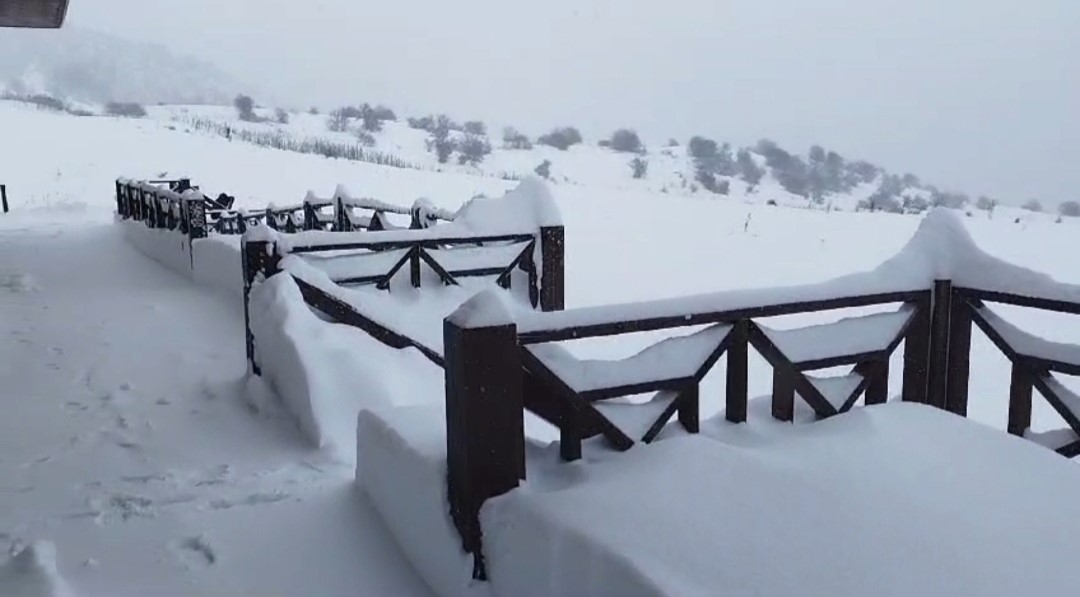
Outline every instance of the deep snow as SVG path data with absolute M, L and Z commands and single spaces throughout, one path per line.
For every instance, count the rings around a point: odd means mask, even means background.
M 310 188 L 323 195 L 344 181 L 359 194 L 409 206 L 420 195 L 451 211 L 478 193 L 499 195 L 514 183 L 484 176 L 396 169 L 283 153 L 175 130 L 160 122 L 70 118 L 0 102 L 0 122 L 24 143 L 0 145 L 0 159 L 15 215 L 0 216 L 0 334 L 13 340 L 0 346 L 0 381 L 16 391 L 5 399 L 17 416 L 0 419 L 0 542 L 23 545 L 45 538 L 57 546 L 59 573 L 81 594 L 232 594 L 236 593 L 425 594 L 423 583 L 397 551 L 379 519 L 408 504 L 391 485 L 374 509 L 352 487 L 354 455 L 347 448 L 359 409 L 371 404 L 372 364 L 380 371 L 381 392 L 394 404 L 441 401 L 441 376 L 430 362 L 386 349 L 358 332 L 309 318 L 301 321 L 338 363 L 328 420 L 335 450 L 311 450 L 277 398 L 258 384 L 243 388 L 242 316 L 235 295 L 208 290 L 138 255 L 111 223 L 114 177 L 187 174 L 209 191 L 235 193 L 243 206 L 300 202 Z M 798 210 L 663 194 L 643 185 L 556 185 L 551 189 L 567 228 L 567 303 L 574 308 L 740 289 L 814 283 L 876 266 L 902 248 L 919 224 L 915 217 Z M 1002 208 L 991 220 L 981 213 L 963 221 L 979 246 L 996 256 L 1075 284 L 1076 223 L 1029 219 L 1018 223 Z M 973 346 L 971 414 L 978 421 L 1004 427 L 1009 372 L 1004 360 L 978 331 Z M 421 293 L 354 291 L 369 302 L 382 301 L 403 323 L 427 331 L 465 297 L 425 288 Z M 1000 315 L 1025 330 L 1060 343 L 1080 340 L 1077 319 L 1001 307 Z M 614 359 L 629 356 L 667 335 L 643 334 L 570 343 L 568 349 L 579 358 Z M 756 402 L 750 424 L 724 437 L 728 443 L 758 447 L 783 436 Z M 558 464 L 550 447 L 532 446 L 535 466 L 557 469 L 553 475 L 530 474 L 534 480 L 572 478 L 604 454 L 587 445 L 585 464 Z M 723 360 L 702 387 L 703 415 L 717 414 L 722 405 Z M 772 380 L 765 362 L 751 354 L 750 394 L 766 395 Z M 781 318 L 767 323 L 776 330 L 835 320 L 852 312 Z M 1041 400 L 1036 399 L 1035 431 L 1061 426 Z M 550 430 L 532 427 L 532 438 L 550 438 Z M 226 242 L 214 262 L 229 260 Z M 224 273 L 208 286 L 228 287 Z M 621 403 L 610 406 L 626 410 L 650 408 Z M 398 487 L 417 487 L 408 477 Z

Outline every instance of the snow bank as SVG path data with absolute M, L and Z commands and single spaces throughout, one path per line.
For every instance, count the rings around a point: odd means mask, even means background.
M 703 435 L 674 437 L 588 466 L 549 471 L 560 479 L 531 480 L 523 488 L 488 501 L 482 512 L 485 546 L 493 588 L 500 595 L 782 595 L 1066 595 L 1075 592 L 1075 574 L 1059 557 L 1080 547 L 1080 479 L 1073 464 L 1031 443 L 922 405 L 894 403 L 791 429 L 785 439 L 745 449 Z
M 256 342 L 256 356 L 266 379 L 297 419 L 303 432 L 317 447 L 351 453 L 354 440 L 353 420 L 356 412 L 344 411 L 344 396 L 359 394 L 366 406 L 391 405 L 390 392 L 384 384 L 390 379 L 381 373 L 376 360 L 364 360 L 356 347 L 337 341 L 328 324 L 319 319 L 305 303 L 298 287 L 290 276 L 275 276 L 253 288 L 250 299 L 251 326 Z
M 52 543 L 39 541 L 22 549 L 8 560 L 0 564 L 0 595 L 7 597 L 73 597 L 74 593 L 68 587 L 58 570 L 56 562 L 56 550 Z
M 130 220 L 119 220 L 125 239 L 139 252 L 180 274 L 184 275 L 205 286 L 230 292 L 238 296 L 242 295 L 243 287 L 239 237 L 227 236 L 213 236 L 196 240 L 192 246 L 187 237 L 175 231 L 148 228 L 141 222 Z
M 440 403 L 430 405 L 361 411 L 358 418 L 357 433 L 357 478 L 359 486 L 369 497 L 401 549 L 430 587 L 443 597 L 478 596 L 490 594 L 488 585 L 472 581 L 472 558 L 463 550 L 461 540 L 450 516 L 446 480 L 445 411 Z

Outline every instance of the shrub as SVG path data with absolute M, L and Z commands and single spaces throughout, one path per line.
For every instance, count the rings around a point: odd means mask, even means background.
M 381 104 L 370 109 L 374 117 L 382 121 L 387 121 L 396 122 L 397 118 L 396 113 L 389 107 Z
M 1041 202 L 1036 199 L 1031 199 L 1022 206 L 1024 210 L 1025 209 L 1034 212 L 1040 212 L 1044 211 L 1043 207 Z
M 978 209 L 986 211 L 992 211 L 996 205 L 996 201 L 985 196 L 981 196 L 976 200 L 975 207 Z
M 105 107 L 106 114 L 112 116 L 140 118 L 147 116 L 145 109 L 139 103 L 131 102 L 108 102 Z
M 423 116 L 425 117 L 413 118 L 411 117 L 407 119 L 407 123 L 412 129 L 423 130 L 431 132 L 435 129 L 435 122 L 433 116 Z
M 534 172 L 538 175 L 545 179 L 549 179 L 551 174 L 550 169 L 552 164 L 551 164 L 550 160 L 544 160 L 540 165 L 535 168 Z
M 757 164 L 749 150 L 745 149 L 741 149 L 737 154 L 736 163 L 738 174 L 745 182 L 752 186 L 759 184 L 765 173 L 764 169 Z
M 319 114 L 319 110 L 317 107 L 313 106 L 309 109 L 308 113 L 312 115 L 317 115 Z
M 611 137 L 611 148 L 616 151 L 631 153 L 639 153 L 643 151 L 643 146 L 638 135 L 634 130 L 628 129 L 619 129 L 614 132 Z
M 503 131 L 503 145 L 505 149 L 524 150 L 529 150 L 533 148 L 533 145 L 529 138 L 512 127 L 506 127 Z
M 1068 217 L 1080 217 L 1080 202 L 1074 201 L 1064 201 L 1059 206 L 1059 214 Z
M 648 161 L 639 156 L 632 159 L 629 163 L 630 168 L 634 179 L 641 179 L 646 176 L 648 169 Z
M 699 160 L 706 160 L 714 158 L 718 150 L 718 146 L 716 142 L 707 138 L 699 136 L 693 136 L 688 143 L 688 151 L 690 156 Z
M 480 121 L 466 121 L 463 126 L 465 132 L 469 134 L 483 136 L 487 135 L 486 125 Z
M 368 147 L 372 147 L 376 145 L 376 140 L 373 135 L 368 132 L 364 130 L 361 130 L 356 133 L 356 136 L 361 145 Z
M 276 121 L 280 124 L 289 124 L 289 115 L 287 111 L 281 108 L 277 108 L 275 111 L 275 115 Z
M 430 137 L 427 142 L 428 148 L 436 154 L 437 159 L 440 164 L 445 164 L 454 150 L 454 143 L 449 136 L 451 123 L 448 117 L 444 115 L 440 115 L 434 121 Z
M 458 160 L 460 164 L 478 165 L 487 155 L 491 153 L 492 148 L 486 137 L 476 134 L 467 134 L 465 138 L 459 143 L 457 148 L 459 152 Z
M 240 120 L 248 122 L 257 122 L 260 120 L 254 112 L 254 100 L 249 96 L 241 94 L 236 97 L 233 103 L 235 108 L 237 109 Z
M 24 98 L 26 102 L 33 104 L 41 108 L 58 111 L 64 111 L 67 107 L 63 101 L 57 98 L 44 94 L 35 94 Z
M 547 145 L 561 150 L 565 150 L 574 145 L 582 142 L 582 137 L 580 133 L 576 128 L 570 127 L 564 127 L 555 129 L 549 133 L 539 137 L 537 142 L 543 145 Z
M 666 147 L 676 147 L 680 146 L 679 141 L 673 138 L 671 138 L 666 142 Z
M 929 202 L 924 198 L 917 196 L 904 196 L 902 206 L 904 212 L 909 213 L 921 213 L 925 211 L 929 208 Z
M 327 119 L 327 129 L 333 132 L 344 132 L 348 130 L 348 126 L 349 120 L 344 109 L 336 109 L 331 111 Z

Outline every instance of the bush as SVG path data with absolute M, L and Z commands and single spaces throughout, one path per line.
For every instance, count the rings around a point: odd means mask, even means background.
M 673 138 L 671 138 L 666 142 L 666 147 L 676 147 L 680 146 L 679 141 Z
M 465 132 L 469 134 L 483 136 L 487 135 L 486 125 L 480 121 L 466 121 L 463 126 Z
M 749 150 L 745 149 L 741 149 L 737 154 L 736 163 L 738 174 L 746 183 L 752 186 L 759 184 L 765 173 L 764 169 L 757 164 Z
M 975 207 L 978 209 L 986 211 L 992 211 L 996 205 L 996 201 L 985 196 L 981 196 L 976 200 Z
M 1068 217 L 1080 217 L 1080 202 L 1074 201 L 1064 201 L 1059 206 L 1059 214 Z
M 276 121 L 280 124 L 289 124 L 289 115 L 287 111 L 281 108 L 276 108 L 275 113 Z
M 317 115 L 319 114 L 319 110 L 317 107 L 313 106 L 309 109 L 308 113 L 311 115 Z
M 348 126 L 349 120 L 344 109 L 336 109 L 331 111 L 327 119 L 327 129 L 333 132 L 344 132 L 348 130 Z
M 436 155 L 437 159 L 440 164 L 445 164 L 454 150 L 454 143 L 450 138 L 450 126 L 451 122 L 448 117 L 444 115 L 440 115 L 434 121 L 430 137 L 427 142 L 429 151 L 433 151 Z
M 63 101 L 57 98 L 43 94 L 36 94 L 22 98 L 27 102 L 35 105 L 41 108 L 58 111 L 64 111 L 67 107 Z
M 705 170 L 699 170 L 695 176 L 695 180 L 705 189 L 713 193 L 724 195 L 728 194 L 730 190 L 730 181 L 726 180 L 718 180 L 713 172 Z
M 503 131 L 503 145 L 505 149 L 522 150 L 529 150 L 533 148 L 533 145 L 529 138 L 512 127 L 506 127 Z
M 643 150 L 643 146 L 637 133 L 630 129 L 619 129 L 614 132 L 611 137 L 611 148 L 616 151 L 630 153 L 641 153 Z
M 237 109 L 240 120 L 248 122 L 256 122 L 260 121 L 259 117 L 254 113 L 254 100 L 249 96 L 241 94 L 236 97 L 233 103 L 235 108 Z
M 370 109 L 374 117 L 382 121 L 387 121 L 396 122 L 397 118 L 396 113 L 388 107 L 384 105 L 378 105 Z
M 547 145 L 561 150 L 565 150 L 574 145 L 579 144 L 583 141 L 581 134 L 576 128 L 570 127 L 564 127 L 555 129 L 549 133 L 539 137 L 537 142 L 543 145 Z
M 903 211 L 907 213 L 921 213 L 925 211 L 929 208 L 929 202 L 921 197 L 917 196 L 905 196 L 903 200 L 902 207 Z
M 411 117 L 407 119 L 407 123 L 411 128 L 419 130 L 424 130 L 429 132 L 433 132 L 435 127 L 435 122 L 433 116 L 423 116 L 425 117 L 413 118 Z
M 632 159 L 629 164 L 634 179 L 642 179 L 647 175 L 648 167 L 648 161 L 639 156 Z
M 458 160 L 460 164 L 478 165 L 492 150 L 491 145 L 485 137 L 477 134 L 467 134 L 465 138 L 459 143 L 457 148 L 459 152 Z
M 699 136 L 693 136 L 688 143 L 688 152 L 690 156 L 698 160 L 706 160 L 714 158 L 717 154 L 718 146 L 716 142 L 707 138 Z
M 145 109 L 139 103 L 131 102 L 108 102 L 105 107 L 106 114 L 112 116 L 140 118 L 147 116 Z
M 552 164 L 551 164 L 550 160 L 544 160 L 541 164 L 534 169 L 535 173 L 545 179 L 549 179 L 551 174 L 550 169 Z
M 361 130 L 356 133 L 357 140 L 363 145 L 367 147 L 372 147 L 376 145 L 376 140 L 373 135 L 366 131 Z
M 1041 202 L 1036 199 L 1031 199 L 1022 206 L 1024 210 L 1025 209 L 1034 212 L 1040 212 L 1044 211 L 1043 207 Z
M 900 203 L 895 197 L 876 194 L 859 202 L 856 209 L 862 211 L 881 211 L 891 213 L 902 213 L 903 209 Z

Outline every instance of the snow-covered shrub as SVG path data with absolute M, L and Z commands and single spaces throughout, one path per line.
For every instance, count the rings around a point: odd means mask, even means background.
M 1074 201 L 1064 201 L 1059 206 L 1059 214 L 1068 217 L 1080 217 L 1080 202 Z
M 407 123 L 410 128 L 420 130 L 424 130 L 430 132 L 434 130 L 434 118 L 430 116 L 417 117 L 419 118 L 410 117 L 407 119 Z
M 757 165 L 749 150 L 744 148 L 737 153 L 736 164 L 739 176 L 748 184 L 752 186 L 759 184 L 765 173 L 764 169 Z
M 1022 207 L 1026 210 L 1034 212 L 1040 212 L 1044 211 L 1043 207 L 1040 201 L 1036 199 L 1031 199 L 1025 203 Z
M 648 165 L 648 161 L 639 156 L 632 159 L 629 163 L 630 168 L 634 179 L 642 179 L 647 175 Z
M 327 120 L 327 127 L 330 132 L 344 132 L 348 130 L 348 124 L 349 120 L 344 110 L 342 109 L 335 109 L 329 113 Z
M 261 120 L 254 112 L 254 100 L 249 96 L 241 94 L 235 98 L 233 103 L 238 113 L 240 120 L 248 122 L 257 122 Z
M 458 159 L 460 164 L 478 165 L 492 150 L 491 145 L 485 137 L 475 134 L 468 134 L 456 145 L 459 153 Z
M 503 131 L 503 147 L 506 149 L 525 150 L 529 150 L 533 148 L 533 144 L 529 138 L 512 127 L 506 127 Z
M 643 151 L 643 145 L 636 131 L 629 129 L 619 129 L 612 134 L 610 146 L 615 151 L 631 153 L 639 153 Z
M 275 115 L 276 121 L 280 124 L 289 124 L 289 115 L 287 111 L 281 108 L 277 108 L 275 111 Z
M 366 147 L 371 147 L 376 145 L 376 140 L 371 134 L 364 130 L 361 130 L 356 133 L 356 136 L 361 145 L 363 145 Z
M 717 143 L 710 139 L 700 136 L 693 136 L 688 143 L 688 152 L 691 157 L 700 160 L 712 159 L 716 155 L 718 147 Z
M 564 127 L 555 129 L 549 133 L 539 137 L 537 141 L 539 144 L 551 146 L 561 150 L 565 150 L 574 145 L 581 143 L 583 139 L 579 131 L 573 127 Z
M 465 132 L 474 135 L 483 136 L 487 136 L 487 129 L 485 124 L 480 121 L 466 121 L 463 126 Z
M 976 201 L 975 206 L 978 209 L 986 211 L 992 211 L 997 203 L 988 197 L 984 196 L 980 196 Z
M 436 118 L 431 132 L 431 136 L 427 141 L 428 150 L 434 152 L 439 163 L 443 164 L 448 161 L 455 148 L 455 143 L 450 137 L 450 120 L 446 115 L 441 115 Z
M 537 175 L 545 179 L 549 179 L 551 173 L 550 169 L 552 164 L 550 160 L 544 160 L 541 164 L 536 167 L 534 171 Z
M 140 118 L 145 117 L 147 113 L 141 105 L 135 102 L 108 102 L 105 107 L 105 114 L 112 116 L 129 117 Z

